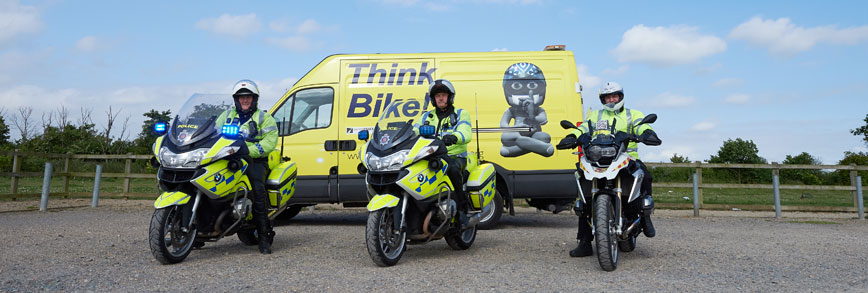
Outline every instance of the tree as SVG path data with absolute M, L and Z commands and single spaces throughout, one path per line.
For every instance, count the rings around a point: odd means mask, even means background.
M 788 182 L 797 182 L 808 185 L 817 185 L 821 184 L 823 175 L 821 171 L 817 169 L 785 169 L 780 171 L 781 180 Z M 785 159 L 782 163 L 784 164 L 801 165 L 819 165 L 821 164 L 820 160 L 812 156 L 806 152 L 802 152 L 801 154 L 795 156 L 787 155 Z
M 5 111 L 2 109 L 0 109 L 0 149 L 1 149 L 9 144 L 10 134 L 9 136 L 10 131 L 9 127 L 6 124 L 5 118 L 4 117 Z
M 866 114 L 866 116 L 864 120 L 865 124 L 865 125 L 855 129 L 851 129 L 850 131 L 853 135 L 857 136 L 861 135 L 863 136 L 863 140 L 868 146 L 868 114 Z
M 768 161 L 758 155 L 758 149 L 755 143 L 751 140 L 744 140 L 738 138 L 734 140 L 729 139 L 723 143 L 717 154 L 711 156 L 708 162 L 711 163 L 736 164 L 764 164 Z M 770 181 L 770 174 L 759 169 L 725 169 L 723 173 L 730 175 L 723 179 L 735 179 L 739 184 L 765 182 Z
M 837 163 L 840 165 L 846 165 L 855 164 L 861 166 L 868 166 L 868 152 L 845 152 L 845 157 Z M 842 185 L 850 185 L 850 170 L 835 170 L 835 184 Z M 862 185 L 864 186 L 868 181 L 868 171 L 858 171 L 857 175 L 862 177 Z
M 132 149 L 129 151 L 139 154 L 147 154 L 151 153 L 151 147 L 158 136 L 154 131 L 154 125 L 158 122 L 170 122 L 171 118 L 171 110 L 161 111 L 152 109 L 142 115 L 147 118 L 143 123 L 141 131 L 133 143 Z
M 675 163 L 688 163 L 690 162 L 688 157 L 686 156 L 680 156 L 676 153 L 675 152 L 671 158 L 670 157 L 670 162 Z

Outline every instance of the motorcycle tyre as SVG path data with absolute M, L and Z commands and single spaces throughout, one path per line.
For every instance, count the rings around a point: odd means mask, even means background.
M 597 255 L 598 261 L 602 269 L 606 271 L 614 271 L 617 267 L 618 256 L 617 237 L 614 233 L 615 225 L 615 220 L 614 209 L 610 194 L 601 194 L 597 196 L 594 204 L 595 232 L 595 238 Z
M 486 215 L 476 226 L 479 230 L 487 230 L 495 228 L 498 224 L 501 217 L 502 217 L 504 206 L 504 201 L 499 191 L 495 191 L 495 195 L 490 204 L 494 204 L 491 210 L 490 214 Z
M 166 245 L 165 238 L 167 228 L 170 219 L 174 219 L 173 215 L 180 217 L 182 206 L 172 206 L 155 210 L 150 223 L 149 232 L 149 246 L 152 253 L 157 260 L 162 264 L 173 264 L 181 262 L 189 255 L 192 250 L 193 245 L 195 241 L 196 233 L 195 229 L 187 233 L 186 241 L 179 250 L 174 253 L 170 252 L 170 248 Z M 174 239 L 174 232 L 172 236 Z
M 392 234 L 393 218 L 392 214 L 396 208 L 385 208 L 369 213 L 368 219 L 365 230 L 366 246 L 370 256 L 375 264 L 382 267 L 393 266 L 399 261 L 406 249 L 406 242 L 407 236 L 406 232 L 401 232 L 397 240 L 400 244 L 396 247 L 392 247 L 390 252 L 383 247 L 388 245 L 384 244 L 382 232 L 386 232 L 383 228 L 387 229 L 387 233 Z
M 451 232 L 444 237 L 448 245 L 454 250 L 465 250 L 471 247 L 474 242 L 477 235 L 477 230 L 476 226 L 468 228 L 462 231 Z

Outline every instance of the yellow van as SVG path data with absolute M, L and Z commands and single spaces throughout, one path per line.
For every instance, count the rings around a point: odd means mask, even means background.
M 294 216 L 303 206 L 321 203 L 341 203 L 345 206 L 364 206 L 368 200 L 365 184 L 365 175 L 359 172 L 359 148 L 363 142 L 357 140 L 357 133 L 364 129 L 372 129 L 381 113 L 391 101 L 404 100 L 399 115 L 414 116 L 433 107 L 427 94 L 430 83 L 437 79 L 446 79 L 452 82 L 456 90 L 455 107 L 469 112 L 474 125 L 474 138 L 467 148 L 484 161 L 494 163 L 497 173 L 495 211 L 484 219 L 480 227 L 490 227 L 496 224 L 505 208 L 513 215 L 513 200 L 524 198 L 531 206 L 556 212 L 570 208 L 577 195 L 574 173 L 577 156 L 570 151 L 556 151 L 553 146 L 568 133 L 559 124 L 560 120 L 581 121 L 582 97 L 573 53 L 560 47 L 550 50 L 523 52 L 496 52 L 334 55 L 327 57 L 300 79 L 270 110 L 279 127 L 284 153 L 299 165 L 295 196 L 290 200 L 293 205 L 285 215 Z

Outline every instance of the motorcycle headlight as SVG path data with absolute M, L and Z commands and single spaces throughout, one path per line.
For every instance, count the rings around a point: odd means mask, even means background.
M 161 147 L 159 155 L 162 166 L 170 168 L 193 168 L 197 167 L 209 149 L 207 148 L 202 148 L 187 152 L 177 154 L 171 151 L 166 147 Z
M 404 161 L 407 157 L 410 151 L 411 150 L 402 150 L 387 156 L 383 157 L 379 157 L 371 153 L 367 153 L 365 157 L 365 161 L 368 169 L 371 171 L 396 171 L 400 169 L 403 165 Z
M 617 149 L 612 146 L 602 146 L 594 145 L 585 150 L 585 154 L 591 162 L 596 162 L 603 158 L 610 158 L 614 157 L 617 153 Z
M 415 162 L 424 158 L 431 154 L 432 154 L 438 150 L 438 146 L 434 145 L 430 145 L 422 148 L 420 150 L 415 157 L 414 156 L 413 162 Z

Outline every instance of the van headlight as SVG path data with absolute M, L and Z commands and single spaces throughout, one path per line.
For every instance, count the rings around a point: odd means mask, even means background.
M 160 150 L 159 155 L 162 166 L 170 168 L 193 168 L 197 167 L 209 149 L 210 148 L 202 148 L 183 153 L 175 153 L 171 151 L 166 147 L 162 147 Z
M 367 168 L 371 171 L 397 171 L 402 167 L 404 162 L 409 154 L 410 150 L 402 150 L 387 156 L 383 157 L 376 156 L 369 152 L 365 156 L 365 160 Z

